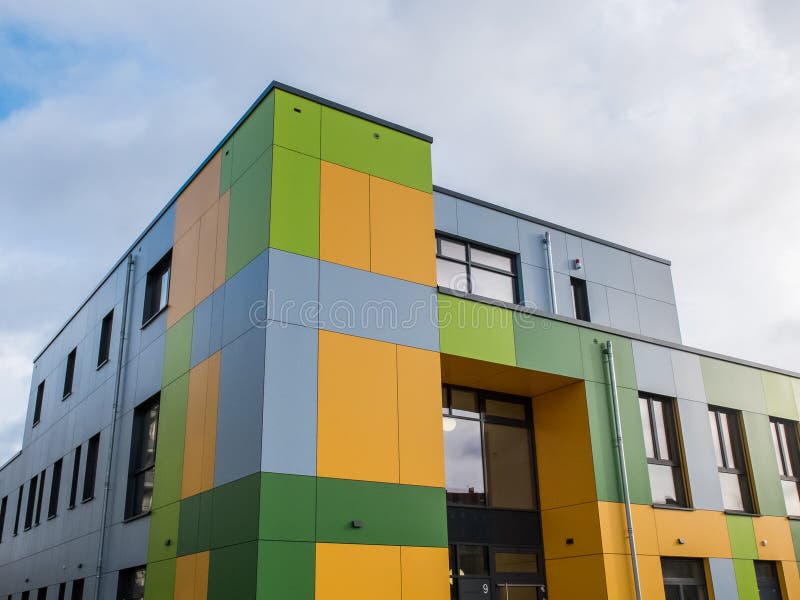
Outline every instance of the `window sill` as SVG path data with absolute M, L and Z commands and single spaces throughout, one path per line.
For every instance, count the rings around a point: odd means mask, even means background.
M 39 425 L 41 421 L 39 420 L 37 420 L 33 422 L 31 427 L 34 428 Z
M 140 330 L 144 330 L 148 325 L 158 318 L 161 314 L 165 312 L 169 304 L 167 304 L 155 313 L 143 321 L 142 326 L 141 324 Z
M 758 517 L 763 516 L 759 513 L 753 513 L 741 511 L 729 510 L 724 510 L 723 513 L 727 515 L 739 516 Z
M 49 521 L 50 521 L 56 518 L 57 516 L 57 514 L 51 514 L 53 515 L 48 515 L 46 520 Z
M 786 518 L 791 521 L 800 521 L 800 516 L 794 515 L 787 515 L 787 517 Z
M 676 505 L 662 504 L 653 503 L 651 506 L 655 509 L 673 510 L 680 511 L 689 512 L 693 512 L 696 510 L 692 507 L 689 507 Z
M 62 396 L 62 402 L 67 400 L 71 395 L 72 397 L 72 391 L 68 392 Z
M 122 522 L 125 524 L 133 522 L 145 517 L 150 516 L 151 512 L 152 511 L 146 511 L 144 512 L 139 514 L 124 518 Z
M 95 496 L 89 496 L 91 497 L 84 498 L 81 500 L 81 504 L 85 504 L 94 500 Z
M 96 370 L 99 370 L 104 366 L 110 362 L 110 360 L 109 358 L 105 358 L 104 360 L 97 365 Z

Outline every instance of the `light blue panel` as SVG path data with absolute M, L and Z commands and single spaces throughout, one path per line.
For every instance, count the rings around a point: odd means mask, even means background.
M 719 600 L 734 599 L 739 598 L 738 591 L 732 559 L 716 558 L 707 558 L 708 562 L 712 583 L 715 598 Z
M 267 318 L 271 320 L 317 328 L 319 320 L 318 315 L 319 260 L 275 249 L 269 249 L 268 301 Z
M 266 365 L 264 391 L 263 434 L 261 461 L 261 471 L 316 476 L 317 375 L 318 330 L 290 324 L 272 322 L 266 329 Z
M 587 292 L 591 321 L 594 323 L 610 326 L 610 319 L 608 301 L 606 293 L 606 287 L 592 282 L 587 282 Z
M 108 549 L 105 557 L 104 564 L 109 571 L 127 568 L 132 565 L 145 564 L 147 559 L 149 528 L 150 518 L 132 520 L 128 523 L 117 523 L 108 529 L 106 547 Z
M 575 259 L 580 259 L 583 265 L 583 258 L 582 239 L 567 233 L 566 238 L 567 247 L 568 269 L 567 273 L 571 276 L 583 279 L 585 279 L 585 268 L 577 269 L 574 268 L 574 263 Z
M 226 293 L 227 283 L 216 290 L 212 295 L 212 309 L 209 342 L 209 355 L 216 353 L 222 348 L 223 341 L 224 308 Z
M 509 215 L 464 201 L 459 200 L 457 204 L 459 235 L 471 240 L 515 252 L 519 252 L 519 242 L 516 218 Z
M 521 266 L 522 290 L 522 304 L 527 307 L 534 309 L 548 312 L 552 312 L 551 307 L 550 293 L 547 272 L 544 268 L 530 264 L 522 263 Z
M 683 352 L 672 349 L 672 363 L 677 397 L 702 402 L 706 402 L 706 398 L 699 356 Z
M 320 327 L 326 330 L 430 350 L 437 351 L 439 342 L 436 311 L 436 290 L 429 287 L 326 262 L 320 262 Z
M 675 304 L 675 298 L 670 266 L 662 263 L 632 254 L 631 259 L 635 290 L 636 294 L 664 302 Z
M 723 505 L 713 444 L 712 440 L 708 414 L 708 406 L 704 403 L 686 400 L 679 398 L 677 402 L 689 482 L 693 507 L 697 509 L 723 511 Z
M 637 307 L 636 298 L 634 294 L 622 291 L 612 288 L 606 288 L 610 325 L 615 328 L 636 333 L 640 333 L 639 319 Z
M 164 352 L 165 344 L 165 336 L 162 336 L 141 351 L 138 360 L 138 369 L 135 395 L 133 401 L 133 406 L 137 405 L 161 390 Z
M 194 310 L 192 339 L 191 360 L 191 367 L 195 366 L 204 360 L 209 356 L 213 296 L 209 296 L 197 305 Z
M 260 471 L 261 455 L 261 438 L 265 358 L 265 328 L 255 327 L 222 349 L 216 444 L 216 455 L 214 479 L 215 486 L 223 485 L 247 475 Z
M 222 338 L 222 345 L 226 345 L 253 326 L 260 320 L 264 323 L 266 314 L 268 259 L 267 253 L 263 252 L 227 281 L 225 287 Z
M 636 296 L 641 333 L 647 336 L 673 342 L 680 343 L 681 337 L 676 306 L 674 305 L 643 297 Z
M 434 191 L 433 195 L 434 205 L 435 229 L 441 231 L 453 234 L 458 234 L 457 207 L 457 201 L 454 197 Z
M 135 263 L 134 277 L 137 282 L 173 247 L 176 208 L 174 203 L 151 228 L 133 251 Z
M 676 397 L 676 392 L 671 359 L 671 351 L 667 348 L 633 340 L 632 345 L 637 383 L 641 391 L 672 397 Z
M 546 255 L 544 241 L 544 235 L 546 231 L 550 231 L 552 248 L 554 270 L 566 273 L 569 272 L 566 235 L 564 232 L 548 229 L 538 224 L 520 219 L 518 223 L 519 245 L 520 258 L 522 262 L 547 269 Z
M 587 280 L 630 292 L 634 292 L 632 268 L 629 254 L 620 250 L 588 240 L 582 240 L 582 246 Z

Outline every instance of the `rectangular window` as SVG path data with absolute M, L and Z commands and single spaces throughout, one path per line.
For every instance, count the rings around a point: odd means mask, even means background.
M 5 520 L 7 510 L 8 496 L 5 496 L 0 503 L 0 543 L 2 543 L 4 530 Z
M 63 394 L 62 399 L 65 399 L 72 394 L 73 388 L 74 373 L 76 360 L 77 348 L 75 348 L 68 354 L 64 382 Z
M 37 476 L 34 476 L 29 483 L 27 505 L 25 516 L 24 529 L 27 530 L 31 528 L 33 519 L 36 499 L 37 481 Z
M 150 511 L 152 501 L 159 413 L 159 396 L 158 394 L 135 409 L 131 445 L 130 469 L 127 494 L 126 518 L 130 518 Z
M 782 596 L 780 582 L 777 569 L 775 563 L 770 561 L 754 561 L 756 577 L 760 600 L 781 600 Z
M 649 396 L 640 393 L 639 403 L 653 504 L 661 505 L 687 506 L 687 501 L 682 470 L 682 462 L 677 430 L 677 422 L 672 399 Z
M 62 582 L 59 586 L 58 596 L 58 600 L 65 600 L 66 598 L 66 582 Z
M 571 277 L 570 281 L 573 299 L 574 311 L 574 318 L 588 322 L 591 320 L 590 317 L 588 296 L 587 287 L 585 280 L 579 278 Z
M 708 600 L 708 594 L 706 585 L 704 568 L 702 560 L 695 559 L 662 558 L 661 562 L 666 600 Z
M 97 364 L 98 369 L 103 365 L 108 362 L 110 354 L 110 349 L 114 311 L 112 310 L 102 319 Z
M 117 597 L 118 600 L 135 600 L 144 598 L 144 593 L 146 574 L 146 566 L 141 566 L 124 570 L 119 572 Z
M 490 249 L 470 243 L 437 235 L 437 286 L 511 303 L 517 302 L 517 285 L 516 262 L 513 255 Z
M 19 524 L 21 513 L 22 502 L 24 491 L 24 485 L 20 485 L 18 492 L 18 498 L 16 510 L 16 514 L 14 524 L 13 535 L 16 536 L 18 535 Z
M 84 584 L 84 579 L 78 579 L 73 581 L 72 585 L 71 600 L 83 600 Z
M 30 591 L 27 591 L 27 590 L 23 592 L 21 596 L 21 600 L 30 600 Z
M 47 596 L 47 587 L 42 587 L 38 589 L 37 596 L 37 600 L 46 600 Z
M 142 321 L 144 325 L 152 319 L 164 309 L 167 305 L 169 289 L 171 258 L 171 250 L 147 273 L 143 315 Z
M 35 427 L 40 422 L 45 388 L 45 381 L 41 381 L 37 388 L 32 427 Z
M 800 481 L 800 445 L 798 441 L 797 423 L 776 419 L 771 419 L 771 427 L 774 446 L 781 479 L 783 494 L 788 515 L 795 516 L 800 516 L 800 495 L 799 491 Z
M 95 483 L 97 471 L 97 465 L 99 449 L 100 434 L 98 433 L 89 440 L 87 450 L 86 464 L 83 489 L 82 501 L 86 502 L 94 498 L 95 488 Z
M 753 513 L 755 508 L 750 488 L 750 481 L 746 459 L 744 441 L 738 412 L 713 407 L 709 407 L 709 416 L 723 498 L 724 509 L 731 511 Z
M 48 519 L 54 518 L 57 514 L 62 470 L 63 466 L 63 459 L 59 459 L 54 465 L 53 470 L 48 510 Z
M 34 525 L 40 525 L 42 506 L 44 489 L 45 485 L 46 477 L 46 469 L 41 472 L 39 480 L 39 485 L 35 516 L 34 521 Z
M 76 503 L 81 459 L 82 447 L 80 446 L 75 448 L 74 456 L 72 478 L 68 508 L 73 509 Z

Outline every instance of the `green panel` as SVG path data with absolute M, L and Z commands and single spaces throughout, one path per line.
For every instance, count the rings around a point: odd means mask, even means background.
M 791 533 L 796 557 L 800 557 L 800 521 L 792 519 L 788 521 L 789 523 Z
M 232 183 L 233 141 L 231 138 L 221 149 L 221 162 L 220 185 L 220 197 L 230 188 Z
M 700 356 L 700 361 L 708 404 L 761 413 L 766 413 L 766 405 L 764 397 L 764 392 L 759 371 L 748 367 Z
M 764 515 L 785 516 L 786 511 L 771 432 L 769 419 L 766 415 L 747 412 L 742 412 L 745 429 L 745 433 L 758 503 L 759 512 Z
M 517 365 L 524 368 L 578 378 L 583 378 L 583 371 L 579 327 L 523 313 L 514 313 L 514 337 Z
M 315 541 L 316 513 L 316 497 L 317 489 L 315 477 L 266 473 L 261 474 L 261 503 L 259 533 L 259 538 L 268 540 Z
M 148 563 L 145 584 L 145 597 L 149 600 L 173 600 L 175 581 L 176 563 L 175 559 L 171 559 L 152 563 Z
M 751 517 L 734 515 L 726 515 L 727 524 L 733 558 L 754 560 L 758 559 L 758 551 Z
M 211 530 L 211 548 L 217 548 L 246 542 L 258 539 L 260 482 L 260 474 L 254 474 L 213 489 L 213 514 Z
M 231 170 L 232 174 L 231 179 L 232 183 L 237 181 L 273 143 L 273 129 L 275 98 L 274 93 L 266 97 L 237 130 L 233 137 L 233 157 Z
M 268 247 L 269 239 L 270 185 L 272 168 L 272 151 L 264 153 L 246 173 L 233 184 L 230 197 L 226 271 L 227 280 Z
M 179 520 L 177 556 L 181 556 L 198 553 L 207 549 L 201 548 L 199 542 L 199 527 L 201 504 L 201 500 L 207 493 L 192 496 L 181 501 Z
M 446 295 L 438 294 L 438 310 L 441 353 L 467 357 L 490 362 L 515 366 L 516 362 L 513 317 L 514 313 L 510 310 Z
M 306 542 L 264 541 L 259 541 L 257 599 L 262 600 L 274 599 L 315 600 L 315 544 Z
M 318 158 L 320 154 L 320 142 L 321 106 L 315 103 L 280 90 L 275 90 L 274 144 Z
M 618 387 L 623 387 L 638 390 L 636 381 L 633 355 L 631 342 L 627 339 L 588 329 L 580 328 L 580 334 L 584 373 L 587 380 L 603 383 L 609 382 L 607 362 L 603 351 L 608 340 L 612 341 L 615 369 Z
M 795 400 L 791 378 L 775 373 L 762 371 L 761 375 L 764 392 L 767 411 L 769 415 L 786 419 L 799 420 L 797 404 Z
M 753 561 L 742 559 L 734 559 L 733 563 L 739 597 L 739 600 L 759 600 L 759 594 Z
M 319 542 L 442 547 L 447 546 L 447 523 L 445 489 L 437 488 L 337 479 L 319 478 L 317 501 L 317 538 Z M 358 528 L 352 526 L 353 521 L 361 521 L 362 527 Z
M 619 475 L 614 418 L 609 386 L 593 382 L 586 381 L 586 391 L 597 492 L 599 501 L 622 502 L 621 480 Z M 639 408 L 638 393 L 626 388 L 619 388 L 618 392 L 630 496 L 633 503 L 651 505 L 652 501 Z
M 191 364 L 191 355 L 193 324 L 194 311 L 191 311 L 166 331 L 164 357 L 162 376 L 162 388 L 189 371 Z
M 188 399 L 189 374 L 187 373 L 170 384 L 162 390 L 160 403 L 154 485 L 153 492 L 153 508 L 179 501 L 181 496 L 187 405 Z
M 269 242 L 271 247 L 314 258 L 319 258 L 320 160 L 275 145 L 273 161 Z
M 148 563 L 174 558 L 176 557 L 178 542 L 180 503 L 177 502 L 153 511 L 150 517 L 150 523 L 148 547 Z
M 432 176 L 429 143 L 419 139 L 327 107 L 323 107 L 321 122 L 321 159 L 328 161 L 426 192 L 432 192 Z
M 210 556 L 208 592 L 207 596 L 208 600 L 256 599 L 258 559 L 258 542 L 254 541 L 223 548 L 212 550 Z

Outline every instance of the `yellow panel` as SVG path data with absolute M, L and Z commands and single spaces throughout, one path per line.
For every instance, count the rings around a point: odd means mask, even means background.
M 195 578 L 198 555 L 193 554 L 176 558 L 174 600 L 196 600 Z
M 219 195 L 221 162 L 221 155 L 217 153 L 181 194 L 176 201 L 176 207 L 174 239 L 180 239 L 218 199 Z
M 315 580 L 316 600 L 341 600 L 344 596 L 349 600 L 401 600 L 401 590 L 400 547 L 350 544 L 316 544 L 316 576 Z
M 373 272 L 431 286 L 436 286 L 435 242 L 433 200 L 433 195 L 370 176 L 370 194 L 371 268 Z
M 215 290 L 221 286 L 226 281 L 226 260 L 230 199 L 230 193 L 228 190 L 220 199 L 218 204 L 217 235 L 217 241 L 215 251 L 213 289 Z
M 399 475 L 396 347 L 391 344 L 321 330 L 319 334 L 318 415 L 318 476 L 398 483 Z
M 194 304 L 198 304 L 214 291 L 214 283 L 217 237 L 218 237 L 219 203 L 215 202 L 200 219 L 198 251 L 196 284 Z
M 400 484 L 445 487 L 443 436 L 441 406 L 441 382 L 439 353 L 402 346 L 397 346 L 399 440 Z
M 195 555 L 197 556 L 195 570 L 195 596 L 197 600 L 207 600 L 208 579 L 210 560 L 210 552 L 206 551 Z
M 795 561 L 795 554 L 789 522 L 785 517 L 763 516 L 752 519 L 759 560 L 778 561 Z
M 567 386 L 537 397 L 533 400 L 533 415 L 538 473 L 540 502 L 543 509 L 587 503 L 597 500 L 585 392 L 585 388 L 582 383 Z
M 221 352 L 216 352 L 205 361 L 208 365 L 208 381 L 206 399 L 204 430 L 202 444 L 202 465 L 200 485 L 200 491 L 206 491 L 212 489 L 214 485 L 216 439 L 218 406 Z
M 617 554 L 630 554 L 630 548 L 627 533 L 627 522 L 623 503 L 600 502 L 599 510 L 603 541 L 603 552 Z M 656 533 L 654 510 L 651 506 L 633 504 L 632 512 L 637 553 L 643 555 L 658 555 L 660 550 Z
M 602 554 L 551 560 L 546 561 L 547 594 L 548 600 L 619 600 L 615 598 L 609 599 L 606 589 L 605 568 Z
M 219 378 L 220 354 L 216 353 L 192 369 L 189 378 L 189 390 L 187 406 L 185 443 L 183 466 L 182 499 L 213 488 L 213 481 L 215 454 L 216 424 Z
M 788 599 L 795 599 L 800 598 L 800 578 L 798 575 L 798 566 L 796 562 L 792 561 L 782 561 L 779 567 L 782 591 L 783 593 L 782 597 Z
M 169 289 L 169 307 L 167 311 L 167 328 L 178 321 L 194 307 L 197 268 L 198 248 L 200 224 L 197 222 L 189 228 L 184 236 L 175 242 L 172 253 Z
M 726 522 L 724 513 L 708 511 L 686 511 L 666 509 L 656 509 L 654 511 L 660 554 L 664 556 L 708 557 L 731 558 L 731 551 Z M 685 540 L 680 544 L 679 539 Z
M 448 600 L 450 595 L 449 574 L 449 563 L 448 548 L 401 547 L 401 587 L 403 600 Z
M 320 259 L 368 271 L 370 267 L 370 236 L 369 175 L 323 161 L 321 165 L 320 196 Z
M 635 600 L 636 596 L 634 587 L 632 565 L 630 555 L 604 554 L 604 560 L 607 582 L 608 596 L 609 600 Z M 638 560 L 642 597 L 647 600 L 664 600 L 665 596 L 659 556 L 637 556 Z
M 542 524 L 546 559 L 553 559 L 603 553 L 597 502 L 590 502 L 583 504 L 546 510 L 542 511 Z M 572 542 L 568 543 L 569 538 Z

